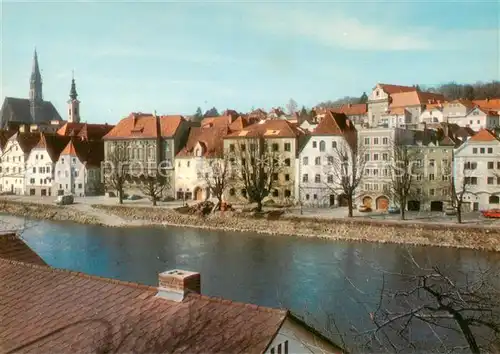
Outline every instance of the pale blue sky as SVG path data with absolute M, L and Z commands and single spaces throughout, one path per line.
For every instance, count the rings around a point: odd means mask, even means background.
M 199 105 L 205 110 L 215 105 L 221 112 L 225 107 L 245 111 L 253 107 L 268 108 L 284 104 L 291 96 L 301 105 L 311 106 L 321 101 L 349 95 L 358 96 L 372 88 L 376 82 L 431 85 L 454 80 L 460 82 L 486 81 L 500 78 L 499 2 L 415 1 L 289 2 L 148 2 L 144 1 L 124 2 L 115 1 L 97 2 L 13 2 L 0 0 L 1 16 L 1 96 L 28 97 L 29 84 L 33 47 L 37 47 L 44 84 L 44 97 L 54 103 L 62 116 L 66 119 L 66 102 L 69 92 L 72 68 L 74 69 L 81 106 L 82 120 L 90 122 L 115 122 L 132 111 L 192 114 Z

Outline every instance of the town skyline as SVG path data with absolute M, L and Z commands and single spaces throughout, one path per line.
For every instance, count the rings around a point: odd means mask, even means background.
M 115 123 L 133 111 L 191 115 L 199 105 L 204 111 L 214 106 L 220 111 L 227 108 L 248 111 L 253 107 L 266 109 L 284 105 L 291 97 L 301 106 L 311 107 L 322 101 L 332 100 L 346 96 L 359 96 L 379 82 L 407 85 L 436 85 L 452 81 L 464 83 L 499 79 L 498 56 L 498 44 L 498 4 L 479 2 L 430 4 L 426 3 L 360 4 L 329 3 L 297 4 L 288 7 L 278 3 L 195 4 L 163 3 L 134 4 L 65 3 L 4 3 L 2 7 L 1 97 L 28 97 L 29 79 L 33 50 L 37 48 L 43 80 L 44 99 L 53 102 L 59 112 L 66 112 L 73 69 L 82 108 L 82 121 Z M 388 21 L 372 21 L 369 14 L 375 10 Z M 27 19 L 22 25 L 15 19 L 22 15 Z M 133 16 L 147 21 L 124 21 Z M 107 21 L 111 12 L 119 15 Z M 303 18 L 315 18 L 314 24 Z M 286 26 L 289 21 L 296 26 Z M 412 19 L 418 13 L 419 20 Z

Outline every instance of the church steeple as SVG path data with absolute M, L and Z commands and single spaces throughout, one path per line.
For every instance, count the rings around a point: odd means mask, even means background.
M 68 122 L 80 123 L 80 118 L 79 105 L 80 101 L 77 98 L 78 95 L 76 89 L 76 85 L 74 77 L 74 71 L 72 74 L 72 80 L 70 92 L 69 96 L 70 98 L 67 103 L 68 103 Z
M 42 84 L 42 80 L 40 71 L 39 66 L 37 52 L 35 48 L 32 66 L 32 70 L 30 80 L 30 101 L 35 101 L 39 102 L 43 101 Z

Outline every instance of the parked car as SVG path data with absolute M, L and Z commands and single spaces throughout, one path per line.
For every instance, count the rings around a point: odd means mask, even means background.
M 446 209 L 445 207 L 444 213 L 445 215 L 450 216 L 455 216 L 456 214 L 456 209 L 453 207 L 447 207 Z
M 369 206 L 361 205 L 360 207 L 359 205 L 358 211 L 361 212 L 371 212 L 372 210 Z
M 74 200 L 74 199 L 73 195 L 69 194 L 65 195 L 61 195 L 57 197 L 56 202 L 57 205 L 66 205 L 73 204 Z
M 389 214 L 399 214 L 400 212 L 400 208 L 395 206 L 390 206 L 387 210 Z
M 484 217 L 489 218 L 500 218 L 500 209 L 496 208 L 494 209 L 485 210 L 481 212 Z
M 138 195 L 133 194 L 129 196 L 126 198 L 129 200 L 137 200 L 142 199 L 142 197 Z

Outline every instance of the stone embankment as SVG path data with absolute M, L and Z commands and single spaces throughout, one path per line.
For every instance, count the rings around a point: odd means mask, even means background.
M 62 207 L 53 205 L 1 200 L 0 205 L 0 212 L 20 216 L 24 216 L 37 219 L 60 220 L 69 220 L 80 223 L 114 226 L 169 225 L 218 230 L 262 233 L 274 235 L 286 235 L 327 238 L 332 240 L 363 241 L 373 242 L 439 246 L 465 248 L 500 252 L 500 228 L 496 227 L 461 225 L 448 225 L 385 221 L 379 221 L 359 219 L 320 219 L 292 217 L 284 215 L 276 220 L 271 220 L 266 217 L 259 217 L 248 213 L 228 212 L 212 214 L 205 217 L 180 213 L 172 209 L 134 206 L 88 205 L 82 208 L 75 205 Z
M 181 214 L 174 210 L 145 207 L 137 207 L 98 205 L 92 206 L 125 219 L 148 220 L 152 223 L 175 226 L 184 226 L 209 229 L 263 233 L 277 235 L 290 235 L 326 238 L 336 240 L 365 241 L 374 242 L 440 246 L 466 248 L 494 251 L 500 251 L 500 228 L 475 226 L 427 224 L 417 223 L 399 223 L 384 221 L 362 220 L 358 219 L 352 220 L 347 219 L 337 220 L 303 218 L 282 216 L 279 220 L 269 220 L 264 217 L 258 218 L 249 214 L 233 212 L 218 213 L 203 217 Z

